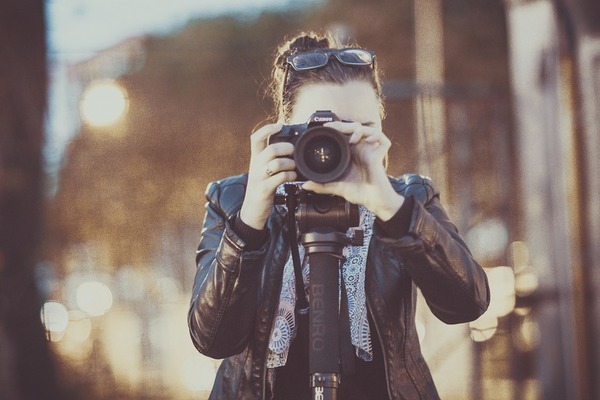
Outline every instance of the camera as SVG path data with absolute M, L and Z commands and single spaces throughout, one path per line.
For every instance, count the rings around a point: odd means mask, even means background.
M 294 145 L 293 157 L 296 163 L 296 171 L 298 175 L 298 180 L 309 180 L 321 183 L 335 181 L 342 177 L 350 167 L 351 157 L 349 138 L 344 134 L 332 128 L 322 126 L 326 123 L 340 120 L 331 110 L 319 110 L 312 114 L 306 123 L 291 125 L 284 125 L 280 131 L 270 136 L 268 142 L 269 144 L 283 142 L 288 142 Z

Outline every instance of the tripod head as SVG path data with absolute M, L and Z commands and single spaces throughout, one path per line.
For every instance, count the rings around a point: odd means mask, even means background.
M 301 183 L 289 183 L 285 185 L 285 195 L 276 195 L 275 204 L 286 204 L 289 214 L 293 214 L 295 223 L 300 233 L 304 234 L 313 230 L 345 233 L 351 228 L 359 226 L 360 220 L 360 215 L 358 206 L 347 201 L 341 197 L 333 195 L 318 194 L 313 192 L 307 191 L 301 188 Z M 363 245 L 362 231 L 358 230 L 353 230 L 353 236 L 343 241 L 348 245 Z

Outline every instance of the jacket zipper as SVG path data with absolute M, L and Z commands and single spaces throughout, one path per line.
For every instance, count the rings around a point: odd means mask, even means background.
M 389 376 L 387 357 L 387 353 L 384 348 L 384 342 L 380 333 L 376 320 L 375 315 L 372 310 L 369 300 L 367 295 L 366 301 L 367 307 L 369 311 L 373 317 L 373 322 L 378 339 L 379 337 L 379 342 L 381 347 L 384 364 L 385 375 L 386 381 L 387 390 L 390 400 L 394 399 L 393 398 L 390 387 Z

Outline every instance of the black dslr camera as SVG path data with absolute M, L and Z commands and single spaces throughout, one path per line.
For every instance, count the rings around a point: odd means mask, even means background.
M 294 145 L 293 157 L 296 163 L 296 171 L 298 175 L 298 180 L 309 180 L 321 183 L 335 181 L 344 175 L 349 168 L 351 161 L 349 138 L 344 134 L 332 128 L 322 126 L 327 122 L 340 120 L 334 113 L 328 110 L 319 110 L 311 115 L 307 123 L 291 125 L 284 125 L 280 131 L 270 136 L 267 143 L 289 142 Z

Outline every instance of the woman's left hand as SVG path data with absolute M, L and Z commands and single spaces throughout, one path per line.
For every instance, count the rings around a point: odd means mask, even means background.
M 352 163 L 350 169 L 340 180 L 326 183 L 319 183 L 308 181 L 304 183 L 303 188 L 317 193 L 338 195 L 355 204 L 361 204 L 374 213 L 382 220 L 388 220 L 397 212 L 404 202 L 404 198 L 393 189 L 387 175 L 384 164 L 384 160 L 391 145 L 389 138 L 377 127 L 363 125 L 357 122 L 348 122 L 334 121 L 323 125 L 335 129 L 349 136 L 352 154 Z

